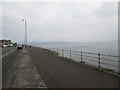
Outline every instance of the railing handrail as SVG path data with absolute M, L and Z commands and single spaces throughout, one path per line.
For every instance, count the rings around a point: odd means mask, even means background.
M 81 51 L 83 50 L 77 51 L 73 50 L 63 49 L 65 51 L 69 51 L 78 53 L 82 53 L 80 52 L 88 54 L 98 55 L 98 53 L 99 53 L 101 54 L 99 55 L 105 56 L 116 57 L 120 57 L 120 56 L 114 55 L 108 55 L 100 53 L 100 52 L 96 53 L 90 52 Z M 61 48 L 54 48 L 55 49 L 62 50 Z M 50 48 L 49 47 L 49 49 L 50 49 Z M 52 49 L 53 49 L 53 48 L 52 48 Z
M 106 67 L 106 68 L 110 69 L 113 68 L 111 69 L 116 71 L 119 72 L 118 70 L 118 66 L 114 64 L 118 64 L 116 63 L 120 61 L 118 60 L 119 56 L 113 55 L 106 55 L 99 52 L 97 53 L 89 52 L 81 51 L 83 50 L 78 51 L 65 49 L 57 48 L 44 48 L 48 50 L 57 52 L 59 55 L 63 57 L 67 57 L 71 59 L 76 60 L 76 56 L 78 61 L 79 59 L 81 63 L 82 62 L 87 62 L 84 60 L 88 60 L 88 62 L 96 62 L 95 66 L 96 64 L 98 68 L 102 68 Z M 105 66 L 105 65 L 109 65 L 107 66 Z M 103 63 L 104 65 L 103 67 Z

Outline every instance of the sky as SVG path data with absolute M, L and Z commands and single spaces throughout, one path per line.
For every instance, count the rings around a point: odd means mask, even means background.
M 24 40 L 24 33 L 25 31 L 24 22 L 22 22 L 22 18 L 27 20 L 27 35 L 28 41 L 29 43 L 38 42 L 53 42 L 57 41 L 72 42 L 92 42 L 111 41 L 118 40 L 118 3 L 116 2 L 2 2 L 2 4 L 0 4 L 0 7 L 2 7 L 2 14 L 0 14 L 0 19 L 2 20 L 2 24 L 0 27 L 2 27 L 2 33 L 0 33 L 0 37 L 3 39 L 10 39 L 15 42 L 23 42 Z

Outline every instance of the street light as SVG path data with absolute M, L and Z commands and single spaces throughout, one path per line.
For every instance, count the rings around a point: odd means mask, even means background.
M 21 20 L 25 22 L 25 36 L 24 38 L 25 42 L 24 40 L 25 49 L 27 46 L 27 21 L 24 19 Z

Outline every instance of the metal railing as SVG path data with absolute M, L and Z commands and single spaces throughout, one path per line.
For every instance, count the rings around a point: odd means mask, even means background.
M 113 70 L 111 71 L 119 72 L 118 68 L 119 68 L 118 62 L 119 64 L 120 60 L 119 62 L 119 56 L 111 55 L 105 55 L 99 52 L 99 53 L 86 52 L 82 51 L 75 51 L 62 49 L 52 48 L 45 48 L 48 50 L 56 52 L 59 56 L 71 59 L 77 62 L 80 62 L 85 63 L 90 65 L 95 66 L 99 68 L 104 68 L 108 70 Z

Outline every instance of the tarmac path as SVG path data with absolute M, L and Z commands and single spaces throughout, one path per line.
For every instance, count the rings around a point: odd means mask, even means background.
M 112 75 L 110 75 L 106 73 L 99 71 L 96 70 L 85 66 L 81 64 L 75 63 L 66 59 L 56 56 L 49 52 L 45 52 L 45 51 L 39 48 L 34 48 L 30 47 L 32 48 L 28 48 L 28 52 L 30 57 L 31 57 L 32 61 L 36 67 L 41 76 L 45 82 L 48 88 L 118 88 L 118 78 Z

